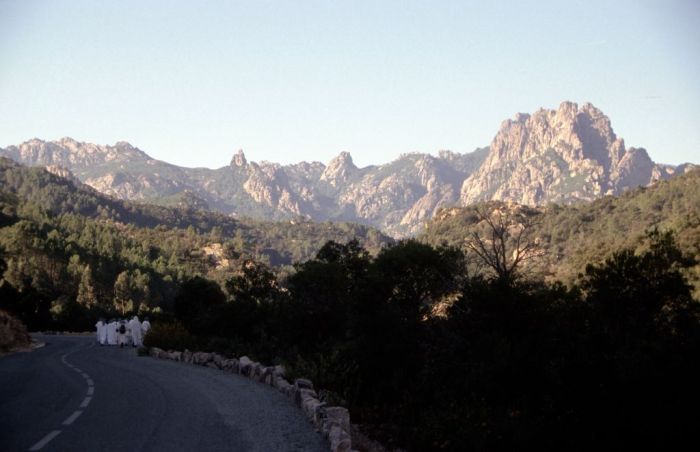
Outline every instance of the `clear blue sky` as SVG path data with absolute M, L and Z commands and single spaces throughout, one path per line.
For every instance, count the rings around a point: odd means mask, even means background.
M 386 163 L 404 152 L 468 151 L 489 144 L 503 119 L 541 107 L 556 108 L 562 100 L 594 103 L 610 117 L 617 134 L 630 146 L 646 147 L 654 160 L 667 163 L 700 162 L 700 1 L 624 1 L 344 1 L 68 1 L 0 0 L 0 147 L 36 137 L 51 140 L 65 136 L 96 143 L 130 142 L 155 157 L 185 166 L 226 166 L 235 150 L 243 147 L 249 159 L 288 162 L 315 160 L 326 162 L 341 151 L 350 151 L 358 165 Z

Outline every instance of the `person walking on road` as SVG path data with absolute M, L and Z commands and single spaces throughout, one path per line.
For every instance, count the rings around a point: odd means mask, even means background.
M 142 346 L 142 325 L 139 320 L 137 316 L 134 316 L 129 322 L 129 328 L 131 332 L 132 340 L 132 344 L 134 347 L 138 347 Z
M 107 327 L 104 321 L 104 319 L 100 318 L 96 324 L 96 328 L 97 342 L 98 342 L 100 346 L 105 345 L 106 341 Z
M 116 319 L 111 319 L 109 323 L 108 323 L 106 327 L 107 333 L 107 345 L 117 345 L 117 333 L 118 325 Z
M 102 332 L 105 328 L 105 325 L 103 321 L 102 323 L 102 319 L 99 319 L 95 325 L 97 341 L 98 344 L 102 345 Z
M 119 347 L 122 348 L 126 345 L 127 345 L 127 328 L 126 321 L 122 319 L 119 323 L 118 327 L 117 332 Z
M 146 333 L 150 330 L 151 326 L 150 322 L 148 317 L 145 317 L 144 320 L 141 325 L 142 329 L 143 336 L 142 339 L 145 338 Z

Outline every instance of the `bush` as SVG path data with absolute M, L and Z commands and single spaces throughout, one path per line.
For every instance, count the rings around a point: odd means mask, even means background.
M 147 347 L 157 347 L 166 350 L 174 350 L 195 349 L 196 345 L 195 338 L 178 322 L 161 322 L 153 325 L 144 338 L 144 345 Z
M 19 346 L 28 345 L 31 341 L 31 339 L 24 324 L 3 310 L 0 310 L 0 351 L 6 351 Z

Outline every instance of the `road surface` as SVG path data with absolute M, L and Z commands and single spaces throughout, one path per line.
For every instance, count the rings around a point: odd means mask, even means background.
M 272 388 L 242 377 L 210 368 L 138 356 L 133 348 L 99 347 L 93 337 L 57 336 L 37 336 L 47 346 L 33 351 L 0 357 L 0 451 L 200 451 L 328 451 L 328 446 L 292 402 Z

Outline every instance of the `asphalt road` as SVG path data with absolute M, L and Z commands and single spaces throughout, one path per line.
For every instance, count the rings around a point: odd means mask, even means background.
M 293 403 L 272 388 L 219 370 L 138 356 L 133 348 L 99 347 L 92 337 L 38 336 L 47 346 L 33 351 L 0 357 L 0 452 L 35 450 L 54 451 L 326 451 L 329 447 Z

